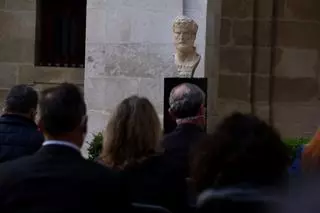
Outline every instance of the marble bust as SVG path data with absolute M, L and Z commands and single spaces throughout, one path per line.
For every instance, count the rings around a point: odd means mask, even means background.
M 197 23 L 193 20 L 185 16 L 178 16 L 175 20 L 173 24 L 174 42 L 176 50 L 174 57 L 174 59 L 177 71 L 177 77 L 186 78 L 192 78 L 196 69 L 199 64 L 201 57 L 196 51 L 194 44 L 196 37 L 198 29 Z

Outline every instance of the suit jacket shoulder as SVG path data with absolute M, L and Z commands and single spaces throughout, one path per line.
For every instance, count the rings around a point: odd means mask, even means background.
M 102 166 L 84 159 L 78 152 L 69 148 L 59 148 L 45 147 L 33 155 L 28 157 L 24 157 L 10 162 L 4 163 L 0 165 L 0 208 L 14 209 L 11 212 L 47 212 L 50 208 L 50 212 L 76 212 L 85 210 L 90 212 L 94 212 L 107 206 L 109 211 L 114 213 L 118 209 L 129 209 L 129 199 L 127 195 L 127 191 L 125 179 L 120 175 Z M 120 201 L 120 207 L 116 202 Z

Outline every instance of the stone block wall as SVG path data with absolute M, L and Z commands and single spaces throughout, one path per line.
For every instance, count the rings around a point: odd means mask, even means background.
M 271 21 L 273 1 L 257 0 L 251 0 L 247 1 L 243 0 L 222 0 L 221 12 L 222 16 L 221 20 L 220 39 L 220 59 L 218 95 L 217 114 L 221 118 L 233 111 L 254 112 L 264 119 L 269 120 L 269 81 L 271 57 Z
M 78 83 L 83 83 L 84 79 L 84 69 L 80 69 L 39 67 L 34 67 L 35 35 L 36 13 L 36 0 L 0 0 L 0 102 L 2 107 L 4 97 L 7 93 L 9 88 L 16 84 L 24 83 L 29 84 L 33 83 L 34 81 L 41 82 L 59 82 L 66 81 Z M 36 89 L 41 89 L 49 85 L 41 85 L 36 85 Z
M 319 100 L 320 96 L 319 90 L 320 58 L 319 52 L 320 48 L 320 16 L 319 12 L 320 2 L 313 0 L 297 1 L 299 0 L 286 0 L 281 8 L 278 27 L 278 36 L 276 57 L 278 58 L 278 62 L 275 68 L 275 73 L 276 79 L 274 83 L 274 124 L 280 128 L 284 135 L 310 135 L 318 128 L 320 115 L 319 108 L 320 104 Z
M 174 68 L 172 23 L 176 16 L 182 14 L 182 0 L 137 0 L 127 1 L 111 0 L 107 1 L 99 0 L 87 0 L 87 20 L 85 82 L 85 94 L 88 105 L 89 113 L 89 132 L 94 133 L 103 130 L 106 125 L 110 115 L 118 103 L 130 95 L 137 94 L 148 98 L 152 101 L 160 116 L 163 110 L 163 78 L 172 75 Z M 92 134 L 88 134 L 88 140 L 92 138 Z
M 103 129 L 107 123 L 110 114 L 119 102 L 130 95 L 137 94 L 149 98 L 154 105 L 162 121 L 163 114 L 163 78 L 172 76 L 175 70 L 174 59 L 174 43 L 172 29 L 172 25 L 176 16 L 184 14 L 194 19 L 199 25 L 199 29 L 196 42 L 197 50 L 202 56 L 202 60 L 195 73 L 195 77 L 203 77 L 205 73 L 206 54 L 207 0 L 133 0 L 129 1 L 115 0 L 103 1 L 105 0 L 87 0 L 87 25 L 85 83 L 85 94 L 89 110 L 89 133 L 95 133 Z M 89 134 L 88 140 L 91 140 L 92 134 Z
M 318 11 L 320 2 L 315 0 L 278 0 L 274 1 L 268 0 L 222 0 L 222 13 L 220 37 L 220 58 L 219 81 L 217 112 L 220 118 L 231 111 L 236 110 L 247 112 L 253 112 L 275 125 L 280 130 L 284 137 L 303 136 L 311 135 L 318 128 L 319 108 L 319 51 L 320 15 Z M 276 11 L 276 19 L 272 18 L 275 7 Z

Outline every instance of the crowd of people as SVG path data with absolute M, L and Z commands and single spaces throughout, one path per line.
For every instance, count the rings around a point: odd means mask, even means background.
M 160 121 L 154 106 L 147 98 L 136 96 L 127 97 L 117 105 L 105 128 L 102 152 L 95 161 L 90 161 L 82 157 L 80 150 L 86 137 L 88 120 L 86 105 L 82 92 L 74 84 L 64 83 L 42 91 L 40 95 L 32 88 L 26 85 L 17 85 L 12 88 L 5 99 L 4 110 L 0 120 L 0 212 L 24 213 L 67 212 L 170 212 L 174 213 L 203 212 L 226 212 L 237 211 L 256 212 L 273 211 L 291 212 L 300 210 L 306 212 L 301 206 L 309 205 L 301 199 L 297 199 L 294 195 L 303 194 L 307 191 L 291 190 L 308 183 L 306 189 L 315 191 L 318 185 L 316 179 L 320 164 L 320 137 L 318 133 L 310 143 L 298 149 L 296 159 L 291 159 L 289 151 L 276 130 L 265 122 L 254 115 L 236 112 L 224 118 L 211 135 L 204 132 L 206 123 L 205 94 L 198 86 L 188 83 L 181 84 L 172 89 L 169 99 L 169 113 L 178 125 L 173 132 L 163 135 Z M 310 193 L 316 198 L 318 193 Z M 313 204 L 318 205 L 315 198 Z

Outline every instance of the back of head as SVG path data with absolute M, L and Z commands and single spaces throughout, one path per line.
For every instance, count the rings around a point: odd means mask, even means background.
M 201 107 L 204 104 L 205 100 L 205 95 L 203 91 L 196 85 L 188 83 L 183 83 L 173 88 L 170 94 L 169 101 L 170 108 L 169 109 L 170 112 L 175 118 L 180 119 L 192 118 L 198 115 Z
M 102 154 L 102 158 L 107 165 L 114 167 L 122 167 L 136 162 L 140 160 L 154 152 L 158 143 L 160 135 L 160 122 L 157 114 L 153 106 L 148 99 L 135 96 L 131 96 L 131 97 L 124 99 L 117 107 L 114 113 L 110 119 L 105 131 L 103 149 Z
M 40 104 L 40 121 L 42 125 L 44 133 L 52 137 L 60 137 L 70 133 L 80 126 L 82 126 L 84 134 L 86 130 L 86 105 L 84 101 L 83 95 L 77 86 L 68 83 L 64 83 L 58 86 L 44 90 L 41 95 Z
M 289 162 L 289 157 L 287 147 L 282 141 L 279 134 L 270 126 L 263 121 L 252 115 L 247 115 L 239 113 L 234 113 L 223 120 L 212 135 L 208 137 L 202 148 L 196 158 L 193 167 L 193 173 L 198 183 L 198 188 L 204 188 L 212 186 L 220 187 L 234 185 L 243 183 L 250 184 L 254 186 L 264 186 L 276 184 L 279 181 L 280 182 L 284 176 Z
M 31 87 L 27 85 L 21 84 L 22 85 L 17 85 L 11 88 L 5 100 L 5 113 L 24 114 L 29 114 L 36 111 L 38 102 L 38 95 L 36 91 Z

